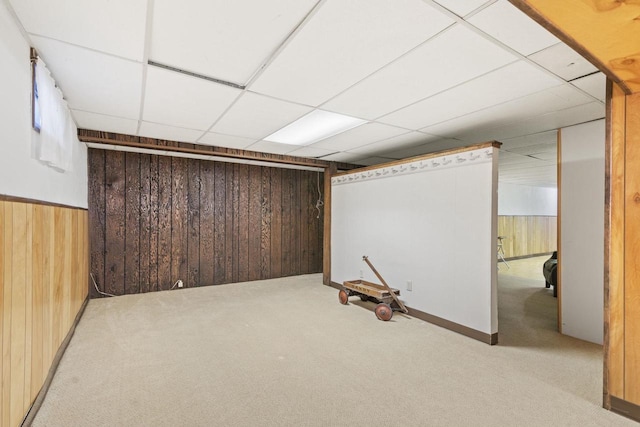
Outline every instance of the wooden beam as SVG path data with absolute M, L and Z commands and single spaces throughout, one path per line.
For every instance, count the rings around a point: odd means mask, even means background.
M 331 163 L 328 169 L 325 169 L 324 178 L 324 218 L 323 241 L 323 283 L 328 286 L 331 286 L 331 229 L 332 219 L 331 210 L 332 206 L 331 189 L 331 177 L 335 175 L 337 171 L 336 163 Z
M 513 4 L 583 56 L 618 85 L 627 94 L 640 92 L 640 24 L 640 0 L 508 0 Z

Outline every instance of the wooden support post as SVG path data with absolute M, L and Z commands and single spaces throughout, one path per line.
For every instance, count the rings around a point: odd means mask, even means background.
M 331 287 L 331 217 L 331 178 L 337 171 L 336 163 L 332 163 L 325 169 L 324 176 L 324 219 L 323 242 L 323 284 Z

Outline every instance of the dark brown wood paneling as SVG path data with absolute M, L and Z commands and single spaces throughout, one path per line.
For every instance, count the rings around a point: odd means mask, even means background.
M 212 197 L 214 201 L 214 245 L 213 249 L 214 283 L 216 284 L 225 283 L 226 275 L 226 262 L 225 257 L 226 237 L 225 233 L 226 229 L 226 212 L 225 208 L 226 204 L 226 169 L 224 164 L 216 163 L 214 171 L 215 180 Z
M 200 171 L 201 173 L 200 204 L 199 208 L 200 212 L 200 234 L 199 238 L 200 244 L 200 281 L 201 285 L 214 285 L 214 197 L 210 197 L 214 194 L 214 168 L 215 164 L 212 162 L 202 162 Z
M 89 171 L 89 221 L 91 225 L 90 248 L 90 272 L 101 290 L 105 292 L 105 245 L 106 241 L 105 234 L 105 217 L 106 213 L 105 194 L 106 189 L 105 174 L 105 156 L 106 152 L 102 150 L 89 150 L 88 157 Z M 91 297 L 96 297 L 99 295 L 93 286 L 91 286 L 90 293 Z
M 124 295 L 125 267 L 125 176 L 124 170 L 125 166 L 125 152 L 106 152 L 106 164 L 105 193 L 106 201 L 105 216 L 106 220 L 105 237 L 105 284 L 107 293 L 117 295 Z
M 200 187 L 201 180 L 200 167 L 200 161 L 193 159 L 187 160 L 188 180 L 187 211 L 187 270 L 186 285 L 189 287 L 201 286 L 199 273 L 200 257 Z
M 172 191 L 172 179 L 171 158 L 167 157 L 159 157 L 158 166 L 158 250 L 157 263 L 158 277 L 157 290 L 167 290 L 172 286 L 171 277 L 172 243 L 171 238 L 172 216 L 172 205 L 171 201 Z
M 125 236 L 125 293 L 132 294 L 140 292 L 140 220 L 141 216 L 140 209 L 140 199 L 141 195 L 140 186 L 140 154 L 134 153 L 126 153 L 125 158 L 125 226 L 126 231 Z
M 150 164 L 151 156 L 146 154 L 140 154 L 140 183 L 139 187 L 140 195 L 140 243 L 139 250 L 140 263 L 139 284 L 141 293 L 150 291 L 150 260 L 151 254 L 150 247 L 151 225 L 151 173 Z
M 114 152 L 89 149 L 91 269 L 101 289 L 117 295 L 170 289 L 179 278 L 189 287 L 246 281 L 318 272 L 322 271 L 322 221 L 315 207 L 318 196 L 316 181 L 324 179 L 315 172 L 141 154 Z M 168 141 L 154 141 L 159 145 L 174 144 Z
M 253 168 L 249 168 L 249 209 L 248 216 L 249 220 L 248 243 L 248 253 L 249 273 L 248 280 L 257 280 L 261 278 L 260 268 L 261 230 L 261 198 L 262 188 L 261 167 Z

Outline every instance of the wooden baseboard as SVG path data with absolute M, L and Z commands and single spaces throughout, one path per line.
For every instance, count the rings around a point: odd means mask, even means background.
M 89 296 L 87 296 L 79 310 L 69 331 L 57 351 L 47 376 L 36 398 L 26 414 L 21 426 L 31 426 L 37 413 L 42 405 L 61 360 L 74 334 L 76 327 L 80 320 L 89 301 Z
M 498 343 L 498 333 L 488 334 L 451 321 L 421 311 L 407 306 L 410 316 L 423 320 L 427 322 L 466 336 L 491 345 L 494 345 Z M 331 281 L 330 286 L 337 289 L 343 289 L 342 285 L 336 282 Z
M 640 406 L 637 405 L 614 396 L 610 396 L 611 411 L 626 417 L 635 421 L 640 422 Z

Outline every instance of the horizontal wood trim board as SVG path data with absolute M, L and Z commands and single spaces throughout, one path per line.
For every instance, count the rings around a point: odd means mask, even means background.
M 585 46 L 583 42 L 588 40 L 577 41 L 574 34 L 569 33 L 561 22 L 556 23 L 546 15 L 546 12 L 538 9 L 534 3 L 540 2 L 529 0 L 509 0 L 514 6 L 564 42 L 606 75 L 609 79 L 617 83 L 626 94 L 631 94 L 632 91 L 625 81 L 620 78 L 606 62 L 607 58 L 600 58 L 594 54 L 590 48 Z M 584 32 L 592 32 L 594 36 L 602 38 L 601 32 L 592 30 L 602 25 L 607 25 L 607 22 L 594 19 L 595 15 L 591 16 L 576 16 L 572 13 L 566 17 L 578 23 L 585 22 L 591 22 L 592 26 Z M 577 8 L 569 3 L 566 4 L 572 12 L 577 12 Z M 619 3 L 611 1 L 612 4 Z M 636 52 L 628 52 L 631 54 Z
M 27 198 L 8 195 L 4 195 L 0 194 L 0 201 L 16 202 L 21 203 L 25 203 L 34 205 L 38 205 L 56 207 L 74 209 L 82 210 L 87 212 L 88 208 L 74 206 L 57 203 Z
M 180 153 L 220 157 L 220 161 L 224 161 L 222 158 L 257 161 L 266 163 L 296 165 L 321 168 L 325 168 L 329 166 L 328 162 L 306 160 L 301 158 L 297 159 L 290 158 L 276 159 L 270 157 L 248 154 L 235 154 L 219 151 L 213 151 L 191 148 L 185 148 L 177 146 L 163 146 L 104 138 L 79 135 L 79 138 L 81 142 L 109 145 L 120 147 L 125 147 L 158 151 L 162 151 L 172 153 Z
M 84 301 L 77 314 L 71 327 L 64 340 L 58 349 L 55 356 L 43 385 L 37 395 L 31 407 L 26 415 L 22 425 L 26 426 L 30 426 L 33 422 L 46 396 L 61 360 L 75 332 L 75 330 L 84 312 L 89 301 L 88 296 Z
M 0 340 L 3 349 L 0 364 L 2 379 L 0 383 L 0 426 L 15 426 L 20 424 L 44 384 L 55 355 L 70 329 L 88 295 L 88 214 L 86 210 L 12 201 L 0 200 Z
M 463 147 L 440 151 L 412 157 L 400 160 L 363 167 L 347 171 L 342 171 L 335 174 L 337 176 L 348 175 L 354 173 L 359 173 L 370 170 L 375 170 L 380 168 L 400 165 L 420 160 L 424 160 L 447 155 L 451 155 L 474 150 L 491 147 L 499 148 L 502 144 L 502 143 L 495 141 L 487 142 L 464 147 Z
M 132 153 L 89 149 L 89 214 L 91 249 L 91 271 L 101 292 L 117 295 L 151 292 L 170 289 L 178 280 L 182 280 L 185 287 L 205 286 L 322 272 L 323 211 L 317 209 L 318 185 L 322 190 L 323 174 L 318 172 Z M 92 288 L 92 297 L 99 297 Z
M 611 402 L 611 410 L 616 413 L 631 419 L 635 421 L 640 422 L 640 406 L 635 404 L 619 398 L 615 396 L 610 396 Z
M 442 318 L 424 312 L 407 306 L 409 316 L 411 316 L 427 322 L 444 328 L 490 345 L 494 345 L 498 343 L 498 333 L 488 334 Z M 341 290 L 345 288 L 342 285 L 331 280 L 330 286 L 336 289 Z

